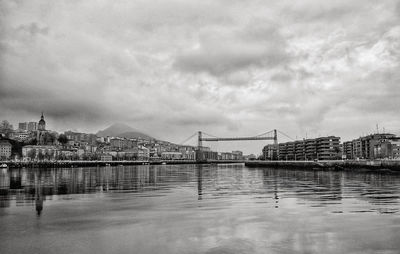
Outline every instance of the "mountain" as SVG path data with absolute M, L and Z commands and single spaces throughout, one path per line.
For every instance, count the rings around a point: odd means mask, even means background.
M 121 133 L 117 135 L 118 137 L 131 138 L 140 138 L 148 140 L 154 139 L 154 138 L 143 133 L 135 131 L 129 131 L 131 132 L 127 132 Z
M 116 123 L 105 129 L 97 132 L 96 135 L 99 136 L 104 137 L 108 136 L 113 137 L 137 138 L 148 139 L 154 139 L 154 138 L 135 129 L 125 124 L 121 123 Z

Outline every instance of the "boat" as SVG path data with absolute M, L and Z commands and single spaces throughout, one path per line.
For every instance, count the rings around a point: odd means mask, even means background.
M 4 163 L 0 165 L 0 168 L 8 168 L 8 165 Z
M 163 162 L 160 164 L 165 165 L 166 165 L 166 162 Z

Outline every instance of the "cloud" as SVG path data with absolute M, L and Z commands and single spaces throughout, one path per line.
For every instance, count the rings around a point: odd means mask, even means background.
M 18 31 L 26 32 L 30 34 L 30 36 L 34 36 L 38 34 L 45 35 L 47 35 L 49 31 L 49 28 L 47 27 L 40 27 L 37 23 L 33 22 L 31 24 L 27 25 L 22 25 L 17 28 Z
M 36 120 L 43 109 L 50 127 L 60 131 L 71 129 L 94 132 L 114 122 L 125 122 L 154 136 L 173 141 L 180 141 L 199 129 L 215 135 L 228 136 L 248 135 L 277 128 L 293 136 L 316 135 L 327 132 L 347 138 L 373 129 L 376 124 L 398 127 L 398 92 L 400 53 L 399 1 L 345 1 L 323 2 L 316 0 L 294 1 L 197 1 L 177 0 L 149 2 L 145 1 L 100 2 L 39 0 L 35 1 L 0 1 L 0 119 L 7 119 L 13 122 Z M 259 153 L 260 148 L 256 147 L 251 152 Z
M 251 67 L 267 67 L 279 65 L 287 61 L 288 56 L 285 51 L 285 41 L 274 27 L 262 28 L 256 24 L 250 24 L 239 30 L 223 31 L 216 30 L 208 31 L 200 35 L 199 43 L 192 48 L 184 51 L 176 57 L 175 67 L 180 70 L 194 73 L 201 72 L 206 72 L 215 76 L 242 70 Z

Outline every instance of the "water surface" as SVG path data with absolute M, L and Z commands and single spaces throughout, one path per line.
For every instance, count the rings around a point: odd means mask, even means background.
M 224 165 L 178 165 L 101 167 L 95 168 L 37 169 L 17 169 L 1 170 L 0 178 L 0 253 L 221 253 L 400 253 L 400 175 L 372 173 L 288 170 L 280 169 L 248 168 L 240 164 Z

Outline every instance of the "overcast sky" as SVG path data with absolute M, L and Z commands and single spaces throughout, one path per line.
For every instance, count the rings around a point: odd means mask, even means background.
M 285 1 L 186 0 L 182 1 L 12 1 L 0 1 L 0 119 L 7 119 L 15 125 L 21 121 L 39 121 L 40 112 L 44 111 L 49 129 L 62 131 L 70 129 L 87 132 L 96 132 L 115 122 L 123 122 L 156 137 L 178 143 L 199 129 L 218 136 L 254 135 L 276 128 L 296 138 L 313 137 L 331 134 L 341 136 L 343 141 L 373 132 L 377 126 L 396 133 L 400 133 L 400 1 L 323 1 L 319 0 Z

